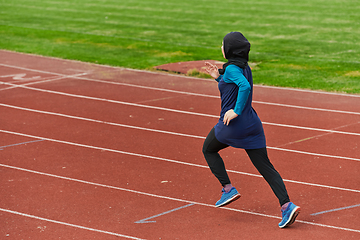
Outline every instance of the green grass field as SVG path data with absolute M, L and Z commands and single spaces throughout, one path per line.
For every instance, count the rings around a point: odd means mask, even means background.
M 90 62 L 141 69 L 150 69 L 154 66 L 172 62 L 210 59 L 223 60 L 220 48 L 223 36 L 231 31 L 241 31 L 251 42 L 250 60 L 255 66 L 253 72 L 255 83 L 278 86 L 314 89 L 351 93 L 360 93 L 360 0 L 254 0 L 250 1 L 232 0 L 50 0 L 0 0 L 0 48 L 16 51 Z

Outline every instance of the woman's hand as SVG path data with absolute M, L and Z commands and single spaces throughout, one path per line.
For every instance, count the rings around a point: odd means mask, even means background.
M 231 110 L 228 110 L 225 114 L 223 119 L 224 125 L 229 125 L 230 121 L 238 116 L 239 115 L 235 113 L 233 109 L 229 109 Z
M 208 62 L 205 62 L 206 66 L 205 67 L 205 71 L 211 76 L 216 79 L 220 76 L 220 75 L 218 71 L 218 67 Z

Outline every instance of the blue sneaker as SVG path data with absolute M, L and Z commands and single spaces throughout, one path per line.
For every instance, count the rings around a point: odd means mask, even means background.
M 280 210 L 282 211 L 282 220 L 279 224 L 279 227 L 282 228 L 289 226 L 294 223 L 296 218 L 300 212 L 300 207 L 297 206 L 291 202 L 290 202 L 285 211 L 284 210 Z
M 223 192 L 220 200 L 216 202 L 215 206 L 218 207 L 224 206 L 225 205 L 241 197 L 237 190 L 233 187 L 232 187 L 230 191 L 226 193 L 224 189 L 222 189 L 222 193 Z

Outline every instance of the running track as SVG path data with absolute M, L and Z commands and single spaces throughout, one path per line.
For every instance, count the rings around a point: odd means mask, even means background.
M 297 222 L 289 228 L 279 230 L 280 212 L 277 200 L 266 183 L 252 166 L 243 150 L 228 148 L 222 152 L 230 177 L 242 196 L 239 200 L 223 208 L 215 208 L 214 204 L 220 196 L 221 187 L 206 165 L 201 152 L 202 144 L 206 135 L 216 122 L 219 111 L 219 101 L 216 81 L 97 65 L 4 51 L 0 51 L 0 201 L 0 239 L 234 239 L 360 239 L 360 96 L 258 86 L 254 87 L 254 106 L 263 122 L 271 161 L 283 177 L 292 201 L 303 208 Z

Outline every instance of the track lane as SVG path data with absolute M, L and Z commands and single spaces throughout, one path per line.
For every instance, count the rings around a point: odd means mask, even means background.
M 109 185 L 133 189 L 143 192 L 150 192 L 158 195 L 187 200 L 187 201 L 210 204 L 215 211 L 212 219 L 207 220 L 213 222 L 214 218 L 226 223 L 228 214 L 213 207 L 213 202 L 217 200 L 219 193 L 214 191 L 217 187 L 209 183 L 210 174 L 206 168 L 202 169 L 181 166 L 170 163 L 161 163 L 164 174 L 160 175 L 156 173 L 159 166 L 154 160 L 135 157 L 119 158 L 118 154 L 91 150 L 86 150 L 72 146 L 65 146 L 57 143 L 41 142 L 36 145 L 48 145 L 40 151 L 35 151 L 29 146 L 23 146 L 26 150 L 10 156 L 11 162 L 16 164 L 27 165 L 32 169 L 43 170 L 47 173 L 64 175 L 68 178 L 73 176 L 77 179 Z M 103 229 L 106 225 L 108 231 L 113 231 L 113 226 L 122 221 L 128 221 L 142 215 L 146 212 L 148 217 L 160 212 L 163 205 L 164 209 L 176 207 L 173 203 L 159 204 L 157 199 L 150 198 L 145 200 L 140 197 L 119 193 L 116 189 L 109 191 L 102 192 L 101 186 L 88 185 L 83 182 L 77 182 L 51 177 L 22 171 L 20 174 L 11 172 L 20 170 L 11 169 L 4 178 L 5 182 L 2 186 L 9 186 L 12 190 L 5 193 L 13 196 L 11 204 L 6 206 L 14 207 L 19 211 L 29 211 L 37 215 L 46 213 L 46 217 L 59 216 L 66 222 L 72 221 L 81 216 L 82 221 L 75 221 L 79 224 Z M 233 176 L 236 181 L 242 180 L 247 183 L 245 187 L 240 187 L 243 198 L 231 205 L 231 209 L 243 209 L 247 211 L 274 216 L 279 216 L 279 211 L 275 198 L 264 181 L 260 178 L 248 180 L 249 176 Z M 312 187 L 300 188 L 292 184 L 288 184 L 291 191 L 300 190 L 293 197 L 305 205 L 304 199 L 309 200 L 331 193 L 335 190 L 323 189 L 311 191 Z M 334 205 L 344 203 L 344 197 L 355 193 L 340 193 L 331 201 Z M 304 210 L 304 216 L 308 216 L 307 211 L 314 211 L 324 204 L 320 201 L 316 204 L 312 204 Z M 206 186 L 198 189 L 192 187 L 192 175 L 196 175 L 199 186 Z M 182 215 L 182 210 L 179 217 L 183 223 L 182 227 L 188 220 L 190 225 L 195 224 L 187 218 L 188 214 Z M 250 216 L 245 216 L 240 212 L 239 220 L 246 225 L 245 219 L 254 218 Z M 170 222 L 175 216 L 165 216 L 165 219 L 158 219 L 159 223 L 171 227 L 163 221 L 170 218 Z M 275 199 L 265 204 L 253 199 Z M 131 212 L 131 219 L 126 212 L 118 211 L 126 206 L 127 211 Z M 245 227 L 249 233 L 254 226 Z M 50 156 L 53 164 L 47 166 Z M 27 204 L 18 204 L 24 201 L 33 201 Z M 315 217 L 304 220 L 311 223 Z M 299 197 L 302 194 L 307 194 L 306 198 Z M 109 224 L 104 224 L 103 216 Z M 316 228 L 314 232 L 325 230 Z M 30 150 L 26 156 L 20 157 L 27 153 L 26 149 Z M 190 174 L 181 174 L 184 170 Z M 141 200 L 143 205 L 133 198 Z M 271 221 L 275 225 L 278 219 Z M 32 206 L 31 210 L 27 209 L 30 204 Z M 135 170 L 132 166 L 140 166 Z M 179 191 L 174 192 L 174 188 L 178 188 Z M 44 199 L 44 201 L 36 201 L 36 199 Z M 105 209 L 97 211 L 97 207 Z M 327 223 L 331 223 L 331 215 Z M 99 164 L 89 164 L 89 161 Z M 18 188 L 23 188 L 20 194 Z M 255 218 L 254 221 L 264 221 Z M 68 198 L 72 200 L 61 201 Z M 57 216 L 57 211 L 62 214 Z M 58 153 L 54 158 L 54 152 Z M 84 201 L 88 204 L 80 204 Z M 121 229 L 117 225 L 115 229 Z M 19 184 L 15 189 L 14 185 Z M 178 171 L 178 175 L 173 174 Z M 146 183 L 142 179 L 147 179 Z M 101 215 L 104 211 L 106 215 Z M 36 161 L 31 159 L 35 157 Z M 173 227 L 178 228 L 175 224 Z
M 199 136 L 196 138 L 172 135 L 164 133 L 156 133 L 110 125 L 96 123 L 73 119 L 22 111 L 17 109 L 3 108 L 4 120 L 8 118 L 15 119 L 10 125 L 10 130 L 14 129 L 19 132 L 48 137 L 56 139 L 65 139 L 75 142 L 124 150 L 131 152 L 158 156 L 182 161 L 185 159 L 189 162 L 195 163 L 204 162 L 201 152 L 201 148 L 204 136 Z M 299 165 L 299 168 L 307 169 L 308 164 L 312 161 L 316 162 L 319 157 L 313 156 L 305 156 L 297 154 L 295 158 L 289 152 L 279 158 L 274 158 L 272 161 L 278 165 L 285 159 L 291 163 Z M 229 167 L 234 166 L 233 170 L 248 171 L 256 173 L 251 165 L 239 163 L 239 158 L 233 158 L 233 153 L 240 152 L 233 149 L 226 150 L 231 154 L 224 156 Z M 334 163 L 329 165 L 328 172 L 332 169 L 337 169 L 342 165 L 346 169 L 353 169 L 355 175 L 349 174 L 344 178 L 345 182 L 351 176 L 355 177 L 358 169 L 356 163 L 352 161 L 346 164 L 346 160 L 340 160 L 333 162 L 328 160 L 326 161 Z M 297 176 L 297 179 L 302 179 L 301 175 L 299 175 L 297 170 L 292 171 L 288 171 L 290 176 Z M 323 169 L 320 164 L 312 172 L 320 171 Z M 179 139 L 180 143 L 173 145 L 173 138 Z M 241 162 L 248 162 L 247 157 L 243 154 L 241 158 L 245 160 Z M 181 130 L 182 125 L 175 125 L 177 130 Z M 284 135 L 292 135 L 285 131 Z M 188 149 L 185 153 L 181 149 Z M 301 159 L 310 159 L 305 162 Z M 327 177 L 325 182 L 332 178 Z M 68 131 L 62 131 L 65 127 Z M 137 146 L 142 146 L 140 150 Z M 316 183 L 324 182 L 321 180 Z M 136 118 L 132 121 L 136 122 Z M 90 133 L 87 129 L 91 129 Z M 276 130 L 275 137 L 278 132 Z M 341 146 L 349 146 L 345 144 Z
M 105 71 L 99 72 L 99 75 L 103 74 Z M 319 196 L 315 196 L 315 199 L 316 199 L 316 197 L 320 197 L 325 195 L 319 195 Z M 237 175 L 235 175 L 236 177 Z M 260 181 L 261 179 L 259 179 Z M 357 128 L 354 128 L 357 129 Z M 181 106 L 179 105 L 179 106 Z M 267 208 L 265 207 L 265 208 Z M 131 75 L 131 74 L 130 75 Z M 180 103 L 179 103 L 180 104 Z M 66 125 L 66 124 L 65 124 Z M 351 129 L 352 129 L 352 128 Z M 311 162 L 311 161 L 310 161 Z M 356 178 L 355 178 L 356 179 Z M 301 191 L 301 190 L 300 190 Z M 214 197 L 215 198 L 215 197 Z M 309 203 L 310 204 L 310 203 Z M 335 235 L 334 236 L 335 236 Z

